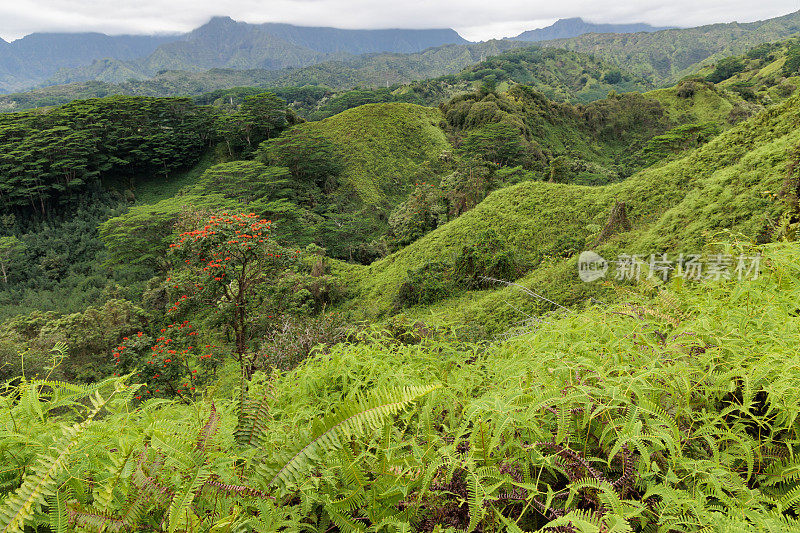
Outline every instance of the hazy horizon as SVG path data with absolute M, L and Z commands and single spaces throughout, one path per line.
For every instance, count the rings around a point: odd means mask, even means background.
M 742 1 L 714 1 L 701 3 L 678 0 L 669 5 L 649 0 L 632 5 L 603 1 L 590 3 L 567 1 L 555 6 L 538 1 L 507 0 L 488 4 L 474 0 L 427 2 L 416 0 L 398 5 L 380 6 L 365 0 L 278 0 L 270 5 L 269 14 L 253 0 L 240 0 L 226 4 L 227 13 L 220 13 L 216 2 L 179 0 L 166 7 L 153 0 L 124 1 L 109 5 L 99 0 L 86 1 L 64 0 L 21 0 L 12 4 L 0 5 L 0 36 L 9 43 L 32 33 L 54 32 L 63 33 L 97 32 L 112 35 L 145 35 L 185 33 L 203 25 L 214 16 L 229 16 L 235 20 L 254 24 L 267 22 L 286 23 L 301 26 L 325 26 L 346 29 L 414 29 L 452 28 L 467 40 L 476 41 L 515 36 L 524 31 L 549 26 L 557 20 L 578 17 L 593 23 L 646 23 L 656 26 L 692 27 L 715 23 L 737 22 L 744 23 L 776 17 L 797 11 L 800 7 L 794 0 L 767 1 L 756 5 Z

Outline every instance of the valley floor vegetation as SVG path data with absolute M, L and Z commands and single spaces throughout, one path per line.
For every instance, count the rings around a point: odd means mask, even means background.
M 787 39 L 707 64 L 671 86 L 649 90 L 656 82 L 577 52 L 539 48 L 512 50 L 454 75 L 387 89 L 337 91 L 327 87 L 225 88 L 193 98 L 113 95 L 0 115 L 0 532 L 483 531 L 601 532 L 620 531 L 786 531 L 800 529 L 798 346 L 800 322 L 800 203 L 800 65 L 797 39 Z M 744 280 L 715 276 L 697 283 L 649 275 L 645 264 L 641 279 L 583 283 L 578 276 L 578 254 L 586 249 L 602 254 L 695 253 L 760 256 L 761 272 Z

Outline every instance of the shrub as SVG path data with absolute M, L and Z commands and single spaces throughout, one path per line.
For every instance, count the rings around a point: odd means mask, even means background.
M 492 282 L 485 281 L 484 277 L 510 281 L 517 279 L 521 266 L 521 262 L 517 254 L 498 239 L 496 233 L 492 230 L 488 230 L 475 244 L 463 247 L 461 252 L 454 260 L 454 277 L 458 284 L 468 289 L 476 289 L 485 287 Z
M 324 353 L 328 347 L 344 341 L 349 337 L 351 330 L 339 314 L 335 313 L 323 313 L 315 317 L 294 317 L 287 315 L 280 317 L 278 326 L 265 337 L 260 353 L 260 357 L 256 362 L 259 368 L 266 369 L 272 367 L 285 371 L 290 370 L 314 353 Z
M 707 80 L 713 83 L 718 83 L 730 78 L 736 74 L 743 71 L 745 67 L 745 63 L 741 58 L 733 57 L 729 57 L 719 61 L 715 67 L 714 71 L 706 77 Z
M 795 45 L 788 50 L 785 63 L 782 68 L 782 73 L 786 76 L 795 76 L 800 74 L 800 45 Z
M 400 287 L 394 303 L 396 307 L 431 304 L 452 294 L 455 288 L 452 281 L 453 269 L 451 264 L 441 261 L 432 261 L 426 263 L 419 268 L 408 270 L 406 278 Z

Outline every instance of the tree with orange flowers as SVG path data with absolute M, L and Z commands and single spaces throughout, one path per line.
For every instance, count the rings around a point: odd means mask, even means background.
M 211 311 L 231 335 L 236 356 L 244 375 L 249 378 L 254 370 L 255 351 L 251 349 L 253 326 L 271 312 L 267 289 L 284 272 L 299 260 L 299 250 L 287 250 L 270 238 L 271 222 L 253 214 L 222 214 L 209 216 L 193 229 L 181 233 L 170 246 L 172 255 L 179 259 L 174 272 L 173 287 L 181 293 L 168 312 L 176 316 L 192 307 Z
M 221 359 L 215 350 L 216 346 L 201 343 L 197 329 L 187 320 L 167 325 L 161 329 L 156 338 L 141 332 L 123 338 L 112 354 L 116 371 L 115 376 L 130 373 L 143 385 L 136 399 L 145 399 L 157 397 L 179 398 L 185 401 L 195 399 L 205 385 L 214 378 Z

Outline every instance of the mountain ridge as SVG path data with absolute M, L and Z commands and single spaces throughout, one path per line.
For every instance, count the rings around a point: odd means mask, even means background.
M 585 21 L 580 17 L 575 17 L 559 20 L 547 27 L 524 31 L 517 36 L 508 38 L 510 40 L 533 42 L 543 41 L 552 39 L 577 37 L 589 33 L 625 33 L 654 32 L 666 29 L 675 29 L 671 27 L 655 27 L 645 23 L 613 24 L 598 24 Z
M 229 17 L 217 16 L 189 33 L 166 36 L 110 36 L 99 33 L 34 33 L 10 43 L 0 44 L 5 55 L 0 58 L 0 93 L 29 88 L 41 84 L 58 73 L 88 67 L 110 59 L 114 61 L 113 70 L 138 78 L 150 77 L 163 70 L 199 71 L 214 68 L 261 68 L 272 69 L 307 66 L 319 62 L 372 53 L 417 53 L 435 46 L 470 43 L 452 29 L 412 29 L 354 30 L 273 23 L 253 24 L 236 21 Z M 97 79 L 108 79 L 108 75 L 100 72 Z M 56 51 L 71 50 L 68 55 Z
M 655 84 L 668 84 L 676 82 L 683 76 L 690 74 L 705 62 L 733 55 L 739 55 L 760 44 L 784 39 L 800 32 L 800 10 L 782 16 L 746 23 L 719 23 L 689 28 L 663 30 L 659 32 L 624 34 L 586 34 L 572 38 L 541 41 L 540 46 L 560 48 L 596 55 L 609 62 L 622 66 L 634 74 L 649 77 Z
M 448 61 L 462 68 L 477 61 L 466 48 L 479 47 L 479 59 L 548 36 L 592 30 L 649 30 L 636 33 L 585 33 L 576 37 L 536 41 L 542 46 L 593 54 L 653 84 L 667 86 L 718 58 L 739 54 L 761 43 L 779 40 L 800 31 L 800 11 L 771 19 L 749 23 L 727 23 L 680 29 L 662 29 L 643 24 L 592 24 L 578 18 L 560 20 L 547 28 L 525 32 L 514 38 L 471 43 L 465 40 L 453 29 L 413 30 L 392 29 L 376 30 L 352 30 L 273 23 L 253 24 L 236 21 L 229 17 L 215 17 L 190 33 L 162 38 L 170 40 L 155 47 L 150 54 L 134 58 L 137 43 L 125 43 L 124 39 L 135 40 L 135 36 L 113 38 L 99 34 L 81 34 L 70 39 L 79 40 L 89 36 L 96 42 L 117 38 L 116 48 L 109 54 L 107 46 L 92 55 L 90 46 L 84 45 L 82 58 L 98 56 L 78 66 L 63 66 L 53 71 L 53 58 L 37 62 L 35 54 L 17 51 L 38 44 L 50 51 L 58 49 L 52 39 L 63 39 L 62 34 L 33 34 L 17 41 L 0 45 L 0 93 L 11 93 L 36 87 L 91 81 L 122 83 L 131 80 L 149 80 L 164 72 L 200 73 L 215 69 L 276 71 L 286 69 L 286 77 L 296 80 L 299 85 L 324 83 L 325 79 L 334 79 L 336 87 L 375 86 L 376 74 L 380 75 L 380 86 L 442 75 L 416 64 L 408 67 L 402 57 L 411 55 L 455 55 Z M 436 50 L 437 46 L 454 48 L 443 54 Z M 302 73 L 297 70 L 309 67 L 310 71 Z M 365 66 L 375 72 L 361 72 Z M 258 77 L 273 78 L 272 73 Z
M 161 35 L 124 35 L 112 36 L 95 32 L 83 33 L 34 33 L 11 42 L 0 43 L 4 55 L 0 59 L 0 91 L 10 89 L 35 85 L 53 75 L 61 69 L 79 67 L 96 59 L 110 58 L 122 61 L 130 60 L 151 54 L 158 46 L 183 38 L 183 34 Z

